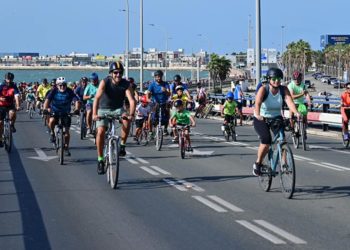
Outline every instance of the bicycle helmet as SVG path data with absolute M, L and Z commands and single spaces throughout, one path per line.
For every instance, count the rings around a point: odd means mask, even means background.
M 128 79 L 130 83 L 134 83 L 135 82 L 134 78 L 130 77 Z
M 148 96 L 144 95 L 140 98 L 141 103 L 148 103 L 147 97 Z
M 48 82 L 47 78 L 43 78 L 42 81 L 43 84 L 47 84 Z
M 81 82 L 88 82 L 88 78 L 86 77 L 82 77 L 81 80 Z
M 111 73 L 116 70 L 120 70 L 120 71 L 124 72 L 124 68 L 121 62 L 117 61 L 119 62 L 114 62 L 110 64 L 109 69 L 109 73 Z
M 62 84 L 67 84 L 65 77 L 59 77 L 56 79 L 56 83 L 57 85 Z
M 181 81 L 181 76 L 177 74 L 174 76 L 174 81 L 179 82 Z
M 93 80 L 98 80 L 99 78 L 98 79 L 98 74 L 94 72 L 94 73 L 91 74 L 90 79 Z
M 233 91 L 232 93 L 231 91 L 227 93 L 226 98 L 227 99 L 233 99 L 234 97 Z
M 293 72 L 293 80 L 301 80 L 302 78 L 302 73 L 296 70 L 296 71 Z
M 269 80 L 270 79 L 274 77 L 278 77 L 282 79 L 283 79 L 283 73 L 281 69 L 277 68 L 270 68 L 267 72 L 266 76 Z
M 182 85 L 178 85 L 175 89 L 176 91 L 180 90 L 184 91 L 184 87 Z
M 5 75 L 5 79 L 8 80 L 13 81 L 14 79 L 14 74 L 10 72 L 7 72 Z
M 179 107 L 183 105 L 183 101 L 180 99 L 176 100 L 174 103 L 174 107 Z
M 163 77 L 163 72 L 160 70 L 158 70 L 154 72 L 154 77 L 158 76 Z
M 51 80 L 51 84 L 56 84 L 56 78 L 54 78 Z

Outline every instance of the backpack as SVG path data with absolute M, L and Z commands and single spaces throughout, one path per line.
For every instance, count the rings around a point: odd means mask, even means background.
M 280 85 L 279 87 L 279 91 L 282 98 L 282 109 L 285 105 L 286 107 L 285 98 L 285 88 L 287 87 Z M 270 92 L 269 88 L 269 84 L 266 84 L 265 87 L 265 91 L 262 102 L 264 102 L 267 98 Z

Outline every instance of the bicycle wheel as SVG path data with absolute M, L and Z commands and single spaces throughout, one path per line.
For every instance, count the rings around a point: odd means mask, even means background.
M 342 133 L 342 138 L 343 146 L 346 148 L 350 147 L 349 146 L 350 140 L 349 139 L 345 140 L 344 135 L 344 133 Z
M 237 141 L 235 129 L 235 128 L 234 124 L 231 128 L 231 133 L 232 139 L 233 141 Z
M 108 142 L 106 138 L 103 151 L 105 166 L 104 172 L 106 173 L 107 181 L 107 183 L 110 183 L 110 179 L 109 164 L 109 151 Z
M 5 150 L 9 153 L 11 152 L 12 146 L 12 132 L 11 127 L 9 122 L 8 120 L 5 124 L 4 129 L 4 138 Z
M 112 189 L 116 189 L 118 183 L 119 171 L 119 139 L 113 139 L 109 141 L 109 170 L 110 184 Z
M 156 148 L 159 152 L 160 151 L 162 146 L 163 140 L 163 130 L 162 128 L 158 126 L 157 130 L 156 131 Z
M 301 143 L 304 151 L 306 151 L 306 144 L 305 131 L 306 133 L 305 128 L 306 130 L 304 122 L 300 122 L 300 133 Z
M 279 165 L 280 170 L 279 173 L 280 177 L 280 181 L 282 192 L 285 198 L 290 199 L 291 199 L 294 193 L 295 189 L 295 175 L 296 177 L 295 169 L 295 165 L 294 161 L 293 154 L 290 148 L 287 144 L 283 144 L 281 147 L 281 158 L 279 162 L 280 166 Z
M 183 136 L 182 135 L 178 135 L 180 136 L 179 141 L 180 155 L 183 160 L 185 157 L 186 146 L 185 145 L 185 140 Z
M 132 137 L 133 135 L 134 127 L 134 123 L 136 122 L 132 121 L 131 124 L 129 132 L 129 136 Z
M 86 125 L 85 116 L 84 112 L 80 112 L 80 139 L 83 140 L 84 138 L 85 136 L 86 138 Z
M 267 192 L 270 190 L 272 182 L 272 172 L 271 163 L 269 155 L 271 155 L 274 153 L 270 150 L 268 154 L 267 153 L 262 163 L 262 165 L 260 171 L 261 172 L 259 176 L 258 177 L 259 186 L 266 192 Z
M 148 144 L 148 134 L 147 130 L 142 129 L 139 139 L 139 143 L 140 145 L 145 146 Z
M 295 121 L 294 126 L 293 132 L 295 133 L 292 133 L 292 139 L 294 148 L 297 149 L 299 146 L 299 142 L 300 138 L 299 133 L 300 129 L 299 128 L 299 124 L 300 123 L 296 122 Z
M 225 128 L 223 132 L 224 136 L 226 141 L 228 142 L 230 137 L 230 133 L 229 129 L 227 125 L 225 125 Z
M 57 144 L 58 148 L 59 160 L 60 165 L 63 165 L 64 161 L 64 135 L 63 130 L 64 129 L 60 128 L 58 133 L 56 137 L 56 140 L 58 140 L 58 146 Z

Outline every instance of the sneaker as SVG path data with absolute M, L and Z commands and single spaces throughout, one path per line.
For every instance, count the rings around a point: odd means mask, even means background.
M 15 129 L 14 125 L 11 125 L 12 133 L 16 133 L 16 127 Z
M 99 161 L 98 162 L 97 168 L 97 172 L 100 176 L 101 175 L 105 174 L 105 164 L 103 160 Z
M 134 141 L 138 141 L 138 139 L 136 136 L 134 137 L 133 138 Z
M 178 137 L 174 137 L 172 140 L 173 143 L 178 143 L 179 142 Z
M 89 128 L 87 128 L 87 134 L 92 134 L 92 130 Z
M 349 140 L 349 134 L 348 133 L 344 133 L 344 140 Z
M 259 163 L 254 163 L 253 168 L 253 172 L 252 172 L 254 176 L 259 176 L 260 175 L 260 171 L 261 165 L 257 164 Z
M 120 148 L 119 155 L 121 156 L 125 156 L 126 154 L 125 145 L 121 145 Z
M 51 143 L 55 143 L 56 141 L 55 134 L 50 134 L 50 141 Z
M 26 112 L 29 112 L 29 109 L 26 109 Z
M 71 154 L 69 150 L 70 149 L 65 149 L 65 156 L 69 156 L 67 157 L 71 156 Z
M 4 147 L 4 145 L 3 141 L 0 141 L 0 148 Z
M 164 136 L 168 136 L 169 134 L 170 133 L 166 130 L 164 130 L 163 134 Z

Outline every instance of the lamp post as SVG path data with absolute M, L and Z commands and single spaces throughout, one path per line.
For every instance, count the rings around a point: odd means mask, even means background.
M 283 53 L 283 51 L 284 47 L 283 49 L 284 43 L 284 30 L 285 26 L 283 24 L 281 27 L 281 57 Z
M 153 24 L 149 24 L 150 26 L 154 27 L 158 28 L 157 27 L 163 32 L 164 32 L 165 38 L 165 48 L 166 52 L 165 50 L 164 66 L 165 67 L 164 72 L 164 79 L 166 82 L 167 78 L 167 63 L 168 47 L 168 39 L 169 39 L 167 31 L 165 28 L 162 28 L 158 25 Z
M 144 53 L 143 44 L 143 0 L 140 0 L 140 91 L 143 92 L 143 51 Z
M 129 0 L 126 0 L 126 9 L 122 9 L 118 11 L 121 11 L 126 12 L 126 40 L 125 57 L 125 75 L 128 80 L 129 76 L 129 12 L 130 14 L 129 7 Z
M 260 0 L 256 0 L 256 83 L 257 85 L 259 80 L 260 82 L 261 74 L 261 29 L 260 10 L 261 12 L 260 4 Z

